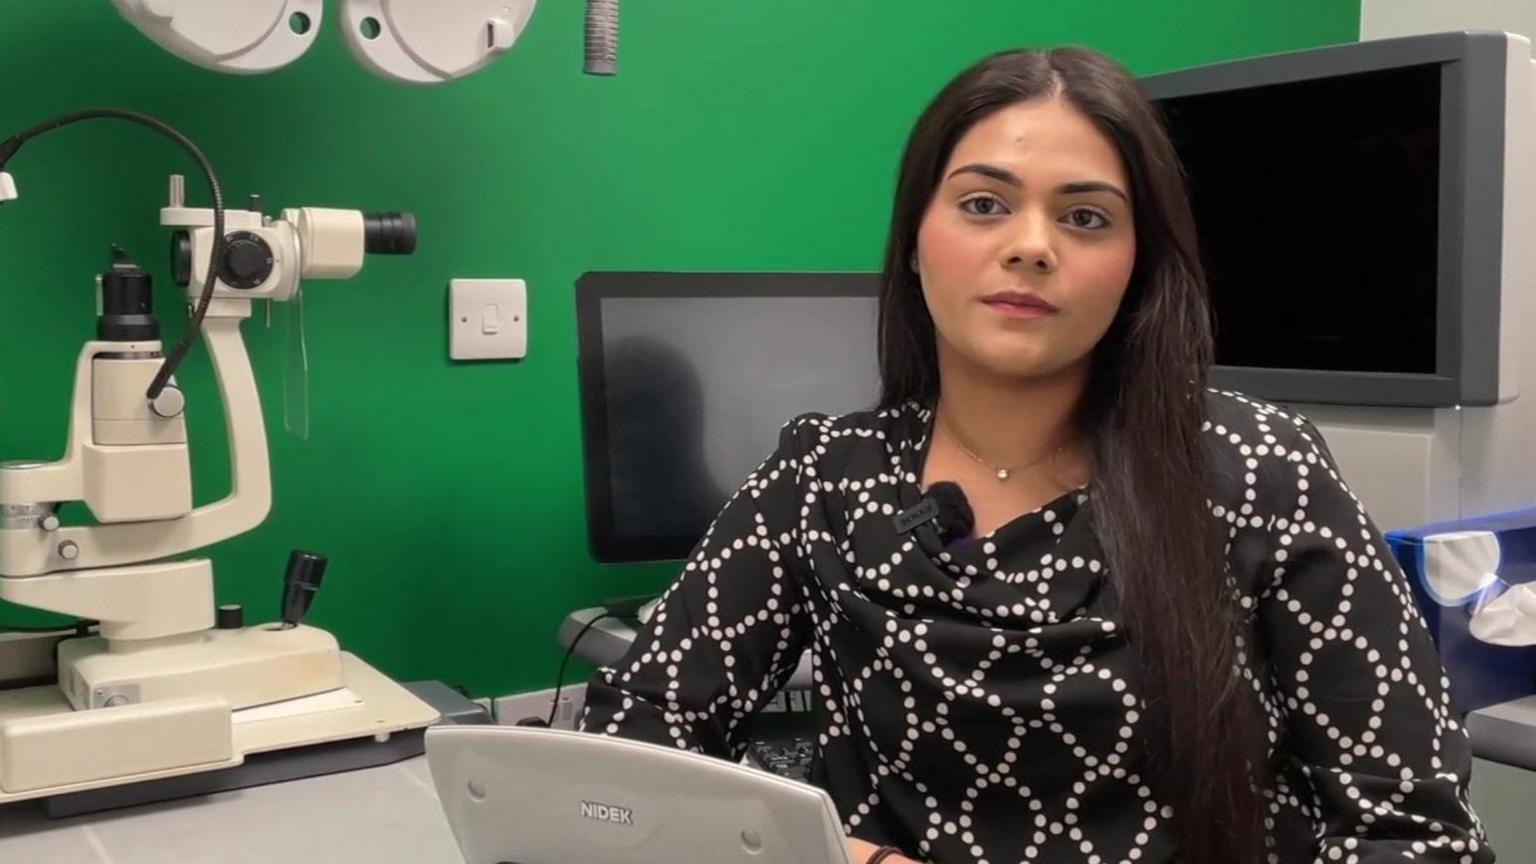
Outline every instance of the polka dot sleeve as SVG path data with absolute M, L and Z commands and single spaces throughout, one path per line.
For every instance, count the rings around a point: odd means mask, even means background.
M 1307 813 L 1316 835 L 1316 860 L 1354 862 L 1490 862 L 1494 859 L 1466 796 L 1471 758 L 1467 736 L 1453 711 L 1443 670 L 1407 583 L 1376 528 L 1343 482 L 1317 429 L 1299 417 L 1294 421 L 1296 436 L 1286 458 L 1267 463 L 1282 476 L 1269 478 L 1284 497 L 1269 522 L 1271 542 L 1257 624 L 1283 721 L 1272 743 L 1307 788 L 1295 788 L 1283 782 L 1269 792 L 1272 813 L 1283 807 Z
M 797 472 L 802 465 L 794 454 L 795 423 L 784 429 L 779 449 L 755 471 L 722 510 L 624 658 L 612 668 L 600 669 L 589 683 L 580 727 L 587 731 L 614 734 L 738 760 L 746 748 L 751 720 L 787 681 L 799 661 L 809 636 L 808 616 L 791 532 L 797 508 Z

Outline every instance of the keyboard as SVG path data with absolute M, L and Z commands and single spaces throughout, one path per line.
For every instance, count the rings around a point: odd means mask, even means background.
M 746 754 L 746 763 L 774 774 L 801 782 L 812 783 L 817 749 L 816 717 L 813 711 L 769 711 L 758 716 Z
M 812 771 L 815 755 L 816 741 L 814 737 L 798 737 L 775 741 L 752 741 L 747 754 L 749 763 L 771 773 L 801 782 L 812 783 Z

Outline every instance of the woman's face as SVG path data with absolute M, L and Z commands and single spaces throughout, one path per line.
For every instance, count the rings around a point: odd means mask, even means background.
M 957 143 L 918 229 L 916 265 L 928 309 L 935 324 L 941 370 L 960 367 L 1012 379 L 1034 378 L 1085 369 L 1091 352 L 1111 324 L 1127 288 L 1135 260 L 1136 242 L 1130 188 L 1117 149 L 1081 112 L 1062 98 L 1023 102 L 1002 109 L 977 123 Z

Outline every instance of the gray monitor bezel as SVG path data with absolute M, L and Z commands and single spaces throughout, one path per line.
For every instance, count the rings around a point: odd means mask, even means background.
M 1496 405 L 1499 392 L 1499 322 L 1502 286 L 1507 35 L 1493 31 L 1466 31 L 1365 42 L 1240 60 L 1145 77 L 1140 84 L 1153 100 L 1243 89 L 1435 63 L 1442 66 L 1440 198 L 1437 291 L 1436 371 L 1432 374 L 1216 366 L 1211 377 L 1215 385 L 1278 401 L 1373 406 L 1442 407 Z

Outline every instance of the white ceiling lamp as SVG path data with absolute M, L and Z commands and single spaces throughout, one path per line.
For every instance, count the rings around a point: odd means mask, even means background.
M 347 45 L 359 62 L 382 77 L 418 84 L 438 83 L 466 76 L 480 69 L 511 48 L 524 31 L 534 11 L 536 0 L 342 0 L 340 18 Z
M 538 0 L 333 0 L 339 4 L 340 27 L 349 50 L 365 67 L 384 78 L 418 84 L 431 84 L 457 79 L 478 71 L 511 48 L 527 28 Z M 253 74 L 275 70 L 298 59 L 316 40 L 324 10 L 324 0 L 111 0 L 124 17 L 148 37 L 173 54 L 205 68 L 237 74 Z M 617 70 L 619 0 L 586 0 L 585 72 L 595 75 L 614 75 Z
M 257 74 L 282 67 L 300 57 L 316 39 L 323 13 L 323 0 L 111 0 L 123 16 L 147 36 L 173 54 L 205 68 L 237 74 Z

